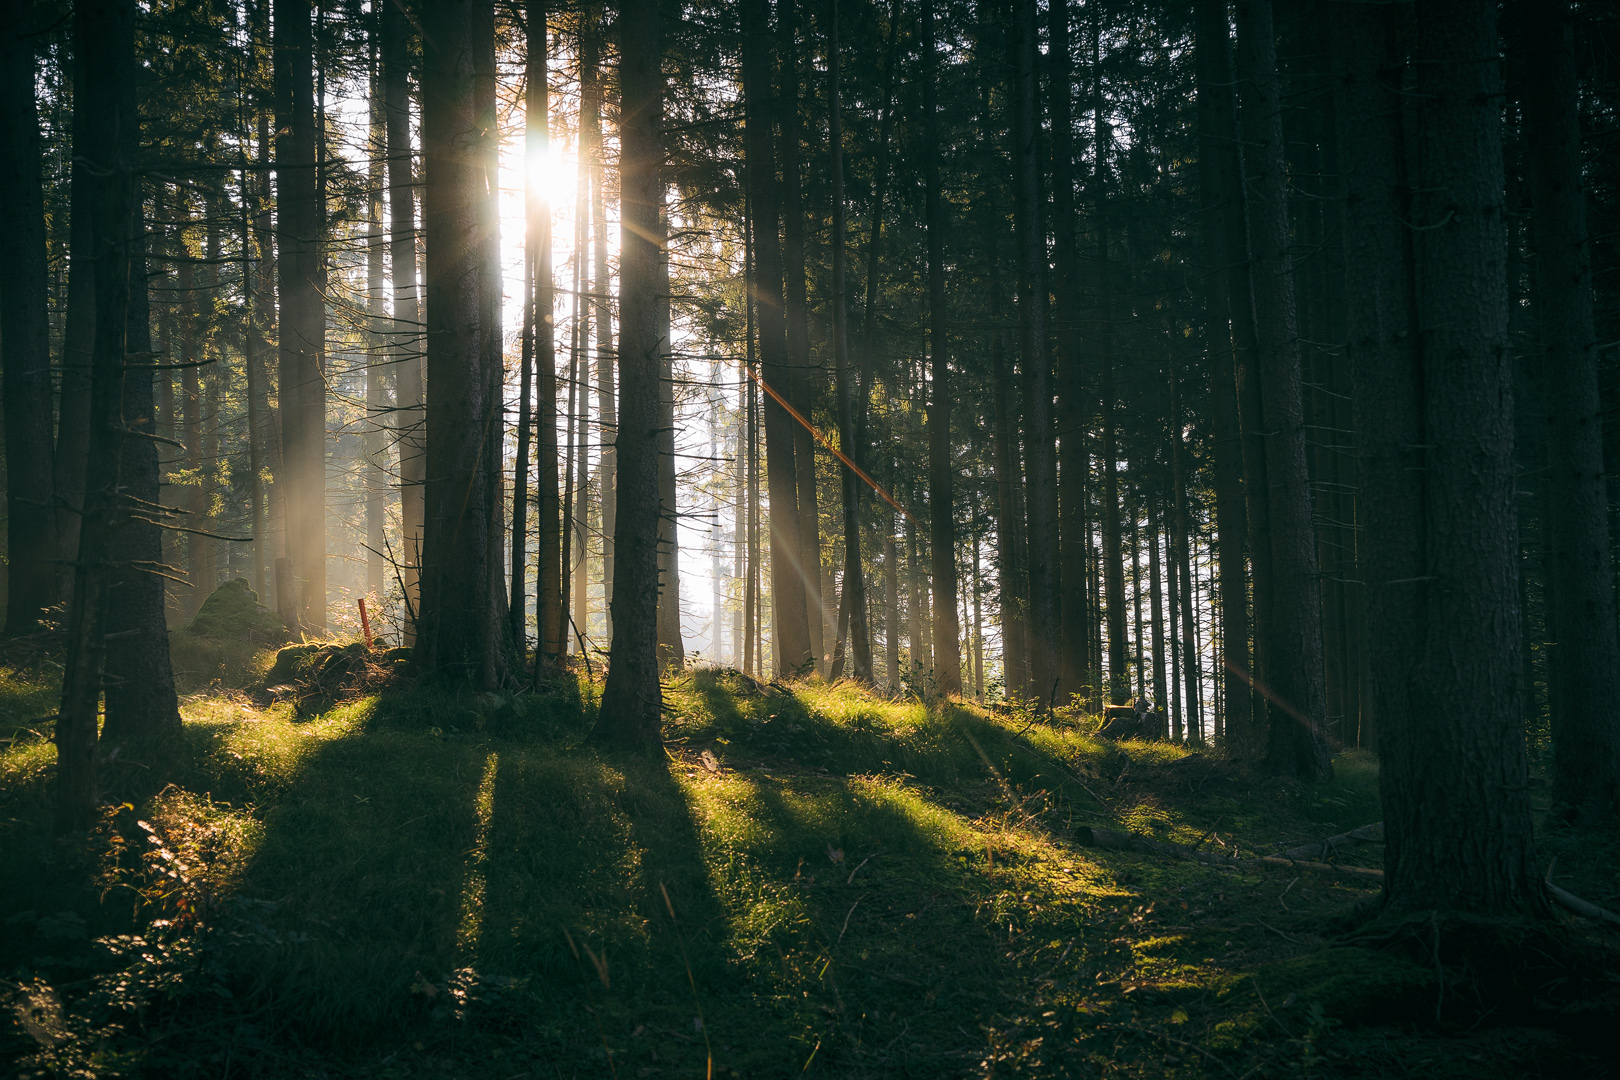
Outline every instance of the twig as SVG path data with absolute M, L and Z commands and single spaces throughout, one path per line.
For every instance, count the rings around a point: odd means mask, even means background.
M 862 894 L 851 907 L 845 918 L 837 943 L 841 943 L 846 933 L 854 911 L 858 906 L 860 902 L 866 898 L 870 892 Z
M 846 884 L 852 884 L 854 878 L 858 871 L 880 853 L 875 853 L 862 860 L 851 873 Z

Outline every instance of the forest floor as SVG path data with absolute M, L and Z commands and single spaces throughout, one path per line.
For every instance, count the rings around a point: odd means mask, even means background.
M 104 768 L 108 816 L 86 844 L 49 840 L 50 795 L 52 679 L 40 668 L 0 669 L 0 940 L 0 1070 L 23 1076 L 404 1077 L 1499 1076 L 1606 1076 L 1614 985 L 1594 1013 L 1543 985 L 1518 1009 L 1480 1002 L 1477 980 L 1423 943 L 1361 934 L 1376 911 L 1377 879 L 1288 868 L 1239 870 L 1078 844 L 1083 826 L 1125 830 L 1223 853 L 1269 854 L 1379 820 L 1376 762 L 1355 750 L 1338 756 L 1332 783 L 1309 789 L 1245 773 L 1216 757 L 1162 744 L 1097 740 L 1084 716 L 1054 726 L 1023 711 L 881 699 L 849 685 L 763 686 L 729 672 L 695 669 L 667 684 L 666 753 L 655 758 L 605 754 L 586 742 L 600 684 L 572 677 L 542 694 L 478 695 L 414 685 L 375 666 L 323 698 L 270 704 L 258 693 L 271 655 L 238 658 L 184 701 L 181 737 L 124 751 Z M 1620 894 L 1616 845 L 1543 827 L 1542 845 L 1560 856 L 1558 880 L 1600 904 Z M 1562 932 L 1597 944 L 1603 932 L 1561 917 Z M 1366 845 L 1343 856 L 1376 867 L 1380 849 Z

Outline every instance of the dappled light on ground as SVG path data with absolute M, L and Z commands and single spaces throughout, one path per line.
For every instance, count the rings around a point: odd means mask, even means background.
M 1437 1015 L 1437 972 L 1399 949 L 1364 947 L 1344 937 L 1372 913 L 1378 882 L 1332 871 L 1221 868 L 1166 856 L 1082 846 L 1084 829 L 1109 829 L 1222 855 L 1266 855 L 1378 819 L 1377 766 L 1363 755 L 1341 757 L 1334 783 L 1313 789 L 1258 781 L 1214 757 L 1165 744 L 1097 740 L 1080 716 L 1055 724 L 1017 710 L 879 699 L 850 684 L 771 687 L 701 669 L 669 681 L 666 744 L 661 757 L 606 755 L 586 744 L 594 687 L 569 683 L 540 696 L 475 694 L 422 686 L 337 703 L 312 716 L 233 690 L 189 697 L 184 735 L 168 745 L 130 747 L 106 769 L 116 809 L 92 846 L 72 854 L 43 839 L 51 748 L 48 727 L 21 726 L 0 756 L 6 865 L 37 868 L 3 884 L 12 1003 L 45 1019 L 9 1032 L 5 1051 L 42 1075 L 110 1061 L 109 1076 L 181 1070 L 248 1076 L 692 1076 L 763 1076 L 1375 1075 L 1409 1059 L 1467 1062 L 1449 1075 L 1511 1075 L 1529 1060 L 1584 1068 L 1580 1044 L 1546 1030 L 1511 1038 Z M 15 681 L 4 684 L 13 717 L 49 698 Z M 1344 862 L 1377 865 L 1376 846 L 1344 851 Z

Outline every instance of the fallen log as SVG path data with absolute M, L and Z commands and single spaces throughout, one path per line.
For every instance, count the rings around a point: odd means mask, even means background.
M 1309 859 L 1323 861 L 1336 856 L 1340 849 L 1363 843 L 1383 843 L 1383 825 L 1381 821 L 1323 840 L 1292 848 L 1280 853 L 1281 857 L 1292 860 Z
M 1235 858 L 1197 851 L 1185 845 L 1150 839 L 1137 834 L 1081 825 L 1074 833 L 1075 838 L 1082 846 L 1142 853 L 1189 860 L 1217 868 L 1233 869 L 1276 868 L 1343 874 L 1350 876 L 1381 880 L 1384 874 L 1381 870 L 1295 859 L 1284 856 L 1264 856 L 1249 858 Z
M 1557 904 L 1574 913 L 1590 920 L 1607 923 L 1611 925 L 1620 926 L 1620 916 L 1581 898 L 1553 884 L 1552 877 L 1557 860 L 1556 855 L 1550 864 L 1544 880 L 1544 884 L 1550 896 Z

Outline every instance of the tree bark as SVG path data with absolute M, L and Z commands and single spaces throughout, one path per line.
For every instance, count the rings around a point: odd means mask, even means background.
M 1020 352 L 1023 371 L 1026 500 L 1028 511 L 1029 577 L 1028 641 L 1033 689 L 1041 701 L 1049 695 L 1057 675 L 1058 632 L 1055 569 L 1049 556 L 1054 536 L 1055 510 L 1052 501 L 1053 460 L 1051 375 L 1046 339 L 1046 247 L 1042 211 L 1039 133 L 1040 121 L 1036 72 L 1036 0 L 1015 0 L 1013 153 L 1015 181 L 1015 231 L 1018 239 Z
M 785 318 L 777 179 L 772 121 L 777 110 L 771 91 L 772 50 L 769 0 L 744 0 L 742 7 L 742 70 L 746 117 L 746 177 L 749 209 L 753 219 L 754 286 L 762 377 L 771 388 L 783 394 L 790 388 L 789 356 Z M 805 671 L 813 666 L 800 546 L 794 422 L 782 405 L 768 394 L 763 399 L 772 591 L 774 666 L 778 675 Z
M 324 345 L 325 302 L 320 285 L 323 277 L 320 246 L 323 213 L 320 200 L 315 120 L 311 5 L 309 0 L 275 0 L 275 73 L 277 140 L 277 189 L 281 312 L 279 340 L 280 372 L 279 380 L 286 550 L 298 582 L 296 619 L 303 630 L 317 634 L 325 627 L 325 420 Z
M 165 579 L 155 572 L 162 561 L 162 530 L 155 517 L 143 510 L 159 503 L 161 490 L 158 443 L 144 436 L 155 432 L 154 370 L 134 360 L 124 371 L 121 414 L 123 427 L 137 435 L 122 441 L 118 488 L 124 500 L 109 537 L 108 550 L 112 564 L 109 577 L 103 743 L 180 731 L 181 719 L 173 677 L 166 619 Z M 137 206 L 130 265 L 125 354 L 133 356 L 152 353 L 144 230 Z
M 536 623 L 537 629 L 537 664 L 553 662 L 566 651 L 567 636 L 562 617 L 562 570 L 558 464 L 559 452 L 554 311 L 555 295 L 552 249 L 552 211 L 549 188 L 543 182 L 530 188 L 526 208 L 526 260 L 532 282 L 527 298 L 534 310 L 527 324 L 532 338 L 536 396 L 535 433 L 535 492 L 537 563 Z M 546 161 L 550 153 L 548 4 L 543 0 L 528 0 L 527 18 L 526 150 L 531 160 Z
M 1547 906 L 1535 868 L 1526 755 L 1520 717 L 1511 365 L 1506 330 L 1500 82 L 1496 57 L 1496 5 L 1488 0 L 1434 0 L 1417 5 L 1411 40 L 1411 84 L 1402 86 L 1393 11 L 1335 4 L 1341 148 L 1345 154 L 1347 237 L 1368 247 L 1347 259 L 1364 480 L 1380 497 L 1367 500 L 1366 537 L 1370 663 L 1378 719 L 1385 829 L 1385 905 L 1396 911 L 1460 910 L 1486 914 L 1544 913 Z M 1400 147 L 1410 153 L 1410 210 L 1401 213 Z M 1412 291 L 1391 264 L 1410 243 Z
M 600 66 L 601 31 L 595 7 L 588 7 L 582 15 L 580 136 L 589 183 L 593 232 L 592 273 L 590 277 L 591 309 L 596 338 L 595 366 L 598 409 L 599 452 L 597 488 L 601 519 L 604 633 L 612 639 L 612 596 L 614 589 L 614 533 L 618 511 L 616 437 L 618 424 L 615 379 L 615 357 L 610 298 L 611 280 L 608 257 L 608 224 L 605 211 L 607 170 L 602 131 L 604 92 Z M 588 339 L 582 336 L 582 346 L 589 354 Z
M 488 348 L 490 305 L 488 296 L 491 216 L 483 204 L 491 195 L 484 140 L 495 136 L 479 123 L 484 107 L 478 71 L 492 43 L 483 39 L 493 31 L 473 0 L 447 0 L 424 8 L 423 122 L 425 177 L 423 205 L 427 304 L 427 379 L 433 390 L 426 412 L 426 482 L 420 613 L 416 650 L 423 669 L 493 690 L 504 671 L 504 623 L 497 621 L 498 586 L 490 565 L 500 550 L 491 540 L 499 508 L 500 484 L 489 442 L 499 434 L 499 357 Z
M 395 554 L 406 607 L 406 644 L 414 643 L 416 623 L 420 610 L 420 560 L 426 472 L 423 368 L 424 355 L 417 275 L 414 169 L 410 134 L 409 53 L 409 21 L 401 4 L 382 4 L 381 52 L 388 166 L 390 229 L 389 258 L 393 291 L 391 347 L 396 376 L 396 404 L 395 427 L 398 434 L 401 512 L 401 549 Z
M 1196 0 L 1196 63 L 1203 277 L 1207 335 L 1211 431 L 1221 625 L 1224 732 L 1228 751 L 1242 757 L 1255 743 L 1252 693 L 1247 678 L 1251 670 L 1248 580 L 1244 549 L 1248 543 L 1248 523 L 1244 500 L 1243 447 L 1239 424 L 1232 328 L 1235 293 L 1230 284 L 1242 272 L 1235 267 L 1247 260 L 1247 250 L 1229 250 L 1226 219 L 1243 215 L 1242 191 L 1223 188 L 1222 155 L 1236 157 L 1236 147 L 1222 149 L 1222 132 L 1235 131 L 1229 31 L 1224 0 Z M 1228 168 L 1227 177 L 1241 173 Z
M 34 4 L 13 2 L 0 9 L 0 191 L 0 205 L 7 207 L 10 221 L 0 235 L 0 348 L 3 358 L 7 523 L 7 606 L 4 631 L 7 637 L 35 633 L 42 612 L 59 600 L 60 550 L 52 456 L 52 395 L 49 334 L 47 249 L 35 83 Z
M 1543 524 L 1552 540 L 1558 609 L 1554 662 L 1558 692 L 1551 704 L 1554 801 L 1573 811 L 1608 817 L 1620 809 L 1620 645 L 1617 634 L 1603 457 L 1603 422 L 1593 310 L 1591 254 L 1582 179 L 1579 101 L 1569 0 L 1554 0 L 1546 5 L 1519 5 L 1518 25 L 1528 77 L 1524 81 L 1536 278 L 1536 304 L 1541 337 L 1548 437 L 1547 470 L 1550 516 Z
M 620 404 L 618 438 L 618 487 L 621 509 L 616 522 L 613 627 L 608 675 L 592 737 L 610 745 L 631 749 L 657 749 L 660 731 L 661 691 L 657 661 L 658 527 L 657 427 L 659 422 L 658 259 L 663 243 L 659 213 L 661 177 L 662 29 L 656 0 L 622 0 L 619 11 L 621 120 L 620 139 L 621 238 L 620 243 Z
M 1094 190 L 1096 229 L 1098 351 L 1101 368 L 1100 389 L 1100 448 L 1103 478 L 1101 517 L 1104 603 L 1108 644 L 1108 680 L 1126 677 L 1128 642 L 1124 582 L 1118 473 L 1117 414 L 1112 299 L 1113 284 L 1110 268 L 1110 226 L 1107 201 L 1108 175 L 1106 159 L 1111 138 L 1109 126 L 1104 118 L 1100 76 L 1101 65 L 1100 26 L 1093 13 L 1093 42 L 1095 161 Z
M 84 0 L 74 10 L 75 63 L 80 91 L 75 108 L 76 145 L 85 162 L 73 181 L 87 187 L 82 205 L 92 211 L 85 236 L 88 265 L 94 267 L 95 336 L 92 357 L 87 465 L 74 589 L 70 605 L 60 711 L 54 734 L 57 750 L 54 827 L 59 834 L 89 830 L 98 815 L 98 718 L 105 664 L 113 533 L 119 518 L 118 492 L 124 434 L 120 416 L 128 344 L 126 340 L 131 258 L 135 244 L 138 197 L 134 168 L 138 151 L 139 123 L 135 105 L 134 0 Z
M 685 652 L 681 626 L 677 477 L 676 470 L 673 351 L 670 333 L 671 311 L 668 252 L 667 246 L 659 245 L 656 286 L 657 304 L 656 330 L 659 356 L 658 480 L 660 509 L 658 545 L 659 565 L 658 649 L 660 669 L 675 668 L 678 672 L 685 664 Z M 660 223 L 659 236 L 667 236 L 667 215 L 664 190 L 660 185 L 658 210 Z
M 940 695 L 960 698 L 962 688 L 957 586 L 953 480 L 950 433 L 951 409 L 944 255 L 946 220 L 939 164 L 944 148 L 940 135 L 937 108 L 939 69 L 933 0 L 927 0 L 923 12 L 923 49 L 927 70 L 924 76 L 925 170 L 928 263 L 929 343 L 932 382 L 928 414 L 929 448 L 929 495 L 932 592 L 935 617 L 935 675 Z
M 812 369 L 808 322 L 805 241 L 807 213 L 801 183 L 798 44 L 796 33 L 798 0 L 780 0 L 778 7 L 780 47 L 780 119 L 783 233 L 784 305 L 792 403 L 802 416 L 810 417 L 814 408 L 816 377 Z M 794 458 L 797 483 L 801 564 L 803 569 L 810 648 L 820 670 L 825 673 L 828 659 L 825 626 L 827 615 L 823 594 L 817 482 L 814 439 L 809 429 L 794 424 Z
M 828 74 L 829 156 L 833 205 L 832 230 L 833 349 L 835 354 L 840 444 L 852 460 L 861 462 L 855 415 L 854 389 L 851 385 L 847 317 L 846 237 L 847 229 L 843 170 L 842 117 L 838 0 L 829 0 Z M 861 554 L 859 481 L 851 469 L 840 469 L 844 521 L 843 618 L 848 620 L 849 653 L 853 677 L 865 683 L 872 679 L 871 652 L 867 621 L 864 568 Z M 840 674 L 835 663 L 834 679 Z
M 1250 252 L 1253 262 L 1251 282 L 1257 345 L 1265 467 L 1269 508 L 1266 530 L 1255 541 L 1269 545 L 1273 583 L 1270 626 L 1258 628 L 1269 644 L 1270 655 L 1264 676 L 1273 705 L 1266 760 L 1273 769 L 1308 780 L 1326 780 L 1333 770 L 1326 735 L 1320 594 L 1305 439 L 1301 366 L 1294 299 L 1280 94 L 1271 0 L 1237 0 L 1238 84 L 1252 168 L 1249 207 Z
M 386 592 L 386 502 L 389 488 L 385 459 L 389 449 L 389 424 L 391 410 L 386 380 L 389 325 L 385 293 L 386 229 L 383 204 L 386 187 L 386 126 L 378 34 L 370 38 L 370 101 L 367 191 L 367 354 L 365 376 L 366 425 L 363 437 L 365 508 L 366 590 L 369 603 L 378 609 Z
M 1085 525 L 1089 463 L 1085 445 L 1088 424 L 1082 335 L 1079 251 L 1076 223 L 1070 8 L 1067 0 L 1051 0 L 1049 7 L 1049 79 L 1048 106 L 1051 124 L 1053 253 L 1056 305 L 1052 318 L 1058 354 L 1057 421 L 1059 444 L 1058 475 L 1058 514 L 1060 593 L 1059 701 L 1066 701 L 1084 685 L 1092 630 L 1088 615 L 1085 589 L 1088 540 Z

